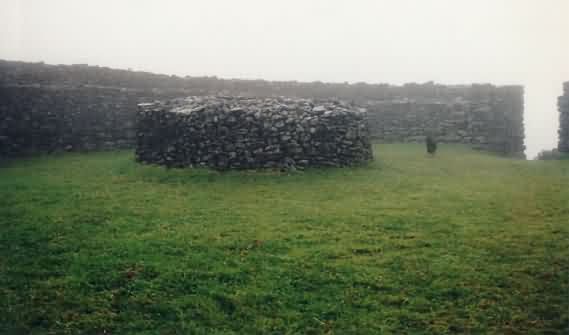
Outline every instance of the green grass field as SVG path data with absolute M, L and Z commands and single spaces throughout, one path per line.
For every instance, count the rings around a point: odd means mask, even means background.
M 134 163 L 133 152 L 74 154 L 17 160 L 0 166 L 0 334 L 436 334 L 459 333 L 484 334 L 567 334 L 569 330 L 569 161 L 526 161 L 501 158 L 459 147 L 441 146 L 436 158 L 427 158 L 421 145 L 376 145 L 376 162 L 357 168 L 311 170 L 290 174 L 271 171 L 222 173 L 204 170 L 171 170 Z

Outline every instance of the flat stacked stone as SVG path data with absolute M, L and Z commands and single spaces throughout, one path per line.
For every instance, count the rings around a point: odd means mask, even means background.
M 141 162 L 180 167 L 202 166 L 217 169 L 241 169 L 318 166 L 347 166 L 368 161 L 373 158 L 366 124 L 360 111 L 341 101 L 286 98 L 282 97 L 263 99 L 227 96 L 193 96 L 187 98 L 139 105 L 137 117 L 137 136 L 136 159 Z

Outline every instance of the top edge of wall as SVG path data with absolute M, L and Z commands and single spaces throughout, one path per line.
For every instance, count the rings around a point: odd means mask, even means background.
M 186 76 L 170 75 L 144 71 L 136 71 L 129 69 L 120 69 L 103 66 L 84 64 L 49 64 L 42 62 L 30 62 L 6 60 L 0 59 L 0 84 L 2 84 L 2 72 L 6 73 L 6 67 L 27 67 L 42 68 L 52 70 L 65 70 L 90 71 L 106 71 L 129 74 L 137 76 L 144 75 L 164 79 L 179 81 L 190 79 L 218 80 L 223 81 L 246 82 L 260 82 L 303 85 L 304 84 L 315 84 L 358 87 L 359 86 L 379 86 L 385 88 L 403 89 L 432 87 L 435 88 L 461 88 L 465 89 L 470 88 L 484 88 L 507 89 L 523 90 L 525 86 L 516 84 L 508 85 L 497 85 L 489 83 L 454 84 L 448 85 L 431 81 L 422 83 L 412 82 L 405 83 L 401 85 L 395 85 L 387 83 L 353 82 L 355 83 L 341 82 L 301 81 L 291 80 L 272 80 L 245 78 L 220 78 L 216 76 Z

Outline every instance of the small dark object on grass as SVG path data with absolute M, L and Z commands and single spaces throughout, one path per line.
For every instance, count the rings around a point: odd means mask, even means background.
M 555 149 L 547 150 L 543 150 L 539 152 L 535 159 L 540 160 L 560 160 L 565 158 L 569 158 L 569 155 L 565 155 L 562 153 L 557 150 L 559 149 L 553 148 Z
M 429 135 L 427 136 L 426 137 L 426 142 L 427 152 L 432 155 L 433 155 L 436 153 L 437 147 L 437 143 L 434 137 L 430 135 Z

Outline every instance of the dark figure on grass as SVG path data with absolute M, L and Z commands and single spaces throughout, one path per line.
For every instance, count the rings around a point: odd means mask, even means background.
M 436 152 L 437 148 L 437 143 L 436 138 L 432 135 L 427 135 L 426 138 L 426 146 L 428 154 L 429 154 L 432 156 L 434 156 Z

